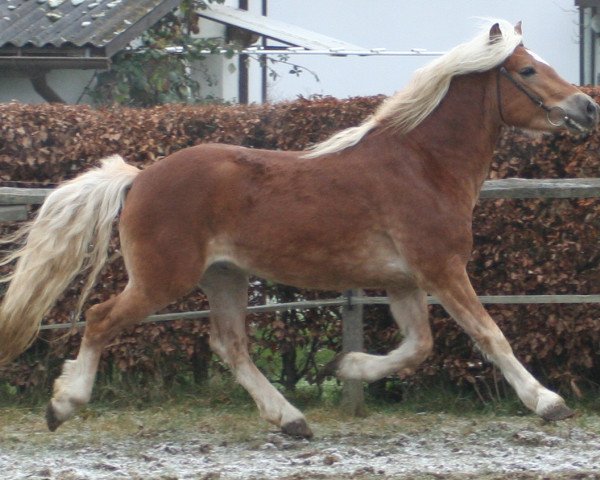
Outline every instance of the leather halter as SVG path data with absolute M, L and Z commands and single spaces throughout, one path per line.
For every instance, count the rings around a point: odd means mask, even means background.
M 502 75 L 508 79 L 518 90 L 524 94 L 537 106 L 545 111 L 547 120 L 550 125 L 557 127 L 567 124 L 567 125 L 577 127 L 567 113 L 559 106 L 551 107 L 547 106 L 542 99 L 528 89 L 511 75 L 503 65 L 498 70 L 496 87 L 497 85 L 497 100 L 500 117 L 503 123 L 508 125 L 504 117 L 501 98 L 500 83 L 500 75 Z

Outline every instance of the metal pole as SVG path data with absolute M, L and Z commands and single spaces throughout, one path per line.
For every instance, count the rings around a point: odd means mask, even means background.
M 261 100 L 262 104 L 267 103 L 268 97 L 268 74 L 267 63 L 268 59 L 265 55 L 261 59 Z M 262 15 L 266 17 L 268 13 L 268 0 L 262 0 Z M 262 46 L 265 50 L 267 47 L 267 39 L 264 35 L 262 38 Z
M 249 84 L 248 61 L 248 55 L 241 53 L 238 60 L 238 102 L 241 104 L 248 104 L 249 100 L 249 89 L 248 82 Z M 248 10 L 248 0 L 239 0 L 239 10 Z

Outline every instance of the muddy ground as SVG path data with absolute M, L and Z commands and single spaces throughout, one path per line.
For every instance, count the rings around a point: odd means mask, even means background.
M 368 418 L 356 420 L 325 409 L 306 412 L 316 435 L 312 441 L 287 438 L 258 419 L 254 409 L 249 407 L 242 412 L 214 413 L 174 404 L 162 408 L 111 410 L 88 409 L 53 434 L 46 431 L 41 410 L 0 409 L 0 478 L 69 480 L 92 479 L 261 479 L 466 479 L 600 479 L 600 416 L 587 413 L 557 424 L 546 424 L 535 416 L 467 415 L 439 413 L 371 413 Z

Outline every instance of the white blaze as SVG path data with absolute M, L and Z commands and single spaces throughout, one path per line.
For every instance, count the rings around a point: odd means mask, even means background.
M 529 54 L 537 61 L 545 64 L 549 66 L 549 63 L 541 57 L 536 53 L 528 49 L 526 49 Z

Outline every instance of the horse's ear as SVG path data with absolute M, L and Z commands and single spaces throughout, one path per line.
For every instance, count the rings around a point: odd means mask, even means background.
M 490 43 L 494 43 L 498 41 L 502 38 L 502 33 L 500 29 L 499 23 L 495 23 L 491 28 L 489 34 Z
M 515 26 L 514 29 L 516 34 L 517 33 L 518 35 L 522 35 L 522 23 L 520 20 Z

